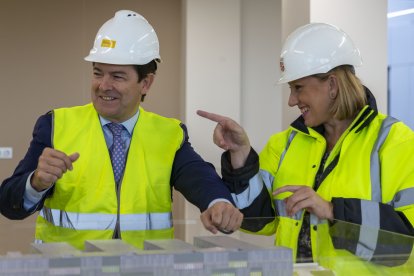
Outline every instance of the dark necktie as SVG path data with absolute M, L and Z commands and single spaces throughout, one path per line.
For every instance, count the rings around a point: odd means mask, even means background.
M 124 128 L 122 124 L 110 123 L 109 122 L 108 127 L 113 135 L 113 143 L 110 149 L 110 153 L 113 170 L 116 183 L 118 184 L 123 174 L 123 173 L 125 166 L 125 157 L 126 155 L 122 141 L 121 136 L 122 131 Z

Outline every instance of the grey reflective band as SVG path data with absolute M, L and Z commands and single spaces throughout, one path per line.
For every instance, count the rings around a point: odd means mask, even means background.
M 412 205 L 414 204 L 414 188 L 409 188 L 401 190 L 397 193 L 396 194 L 391 202 L 387 203 L 395 208 L 397 208 Z
M 274 202 L 275 207 L 278 213 L 277 214 L 278 216 L 283 217 L 290 218 L 299 221 L 302 219 L 302 215 L 304 212 L 304 210 L 299 211 L 293 216 L 288 216 L 286 210 L 286 206 L 284 200 L 281 200 L 275 199 Z M 310 224 L 313 225 L 326 224 L 328 221 L 325 219 L 319 219 L 316 215 L 312 214 L 310 214 Z
M 168 229 L 172 227 L 172 216 L 171 212 L 167 213 L 160 213 L 138 214 L 128 214 L 120 215 L 120 227 L 121 231 L 147 230 L 155 230 Z
M 116 224 L 116 214 L 100 214 L 82 213 L 68 212 L 57 209 L 51 209 L 44 206 L 39 215 L 52 224 L 52 225 L 70 229 L 83 230 L 99 230 L 114 229 Z
M 77 230 L 111 230 L 115 229 L 117 216 L 116 214 L 86 213 L 82 213 L 68 212 L 57 209 L 50 209 L 44 206 L 39 215 L 55 226 Z M 167 229 L 172 227 L 172 215 L 170 211 L 166 213 L 128 214 L 120 214 L 120 227 L 121 231 L 144 230 L 154 230 Z
M 299 221 L 301 220 L 304 210 L 301 210 L 292 216 L 288 216 L 286 210 L 286 205 L 284 201 L 285 200 L 281 200 L 275 199 L 274 202 L 275 208 L 277 212 L 277 215 L 281 217 L 285 217 L 293 219 Z
M 398 122 L 398 120 L 392 117 L 388 116 L 384 120 L 379 131 L 377 139 L 372 150 L 370 159 L 371 161 L 370 173 L 371 175 L 371 200 L 378 202 L 382 202 L 381 183 L 381 170 L 379 152 L 388 135 L 391 128 L 394 123 Z
M 267 171 L 265 170 L 260 170 L 259 173 L 268 191 L 271 192 L 272 190 L 273 183 L 274 179 L 274 176 Z
M 376 246 L 377 246 L 378 232 L 380 228 L 380 213 L 378 203 L 382 201 L 381 178 L 381 168 L 379 152 L 386 139 L 387 138 L 393 124 L 398 122 L 398 120 L 388 115 L 384 120 L 378 133 L 378 136 L 371 153 L 370 161 L 371 161 L 370 167 L 371 185 L 371 201 L 361 200 L 361 220 L 360 233 L 356 251 L 356 255 L 366 260 L 370 260 L 373 257 Z
M 380 227 L 379 223 L 380 219 L 380 215 L 379 204 L 376 202 L 364 200 L 361 200 L 361 222 L 359 238 L 356 250 L 356 255 L 366 260 L 371 260 L 374 254 L 377 243 L 379 233 L 378 232 Z
M 248 187 L 241 193 L 239 194 L 231 193 L 231 195 L 236 205 L 239 209 L 243 209 L 251 205 L 254 200 L 259 196 L 264 186 L 263 181 L 260 176 L 260 173 L 258 173 L 250 179 Z
M 328 223 L 328 220 L 324 219 L 319 219 L 316 215 L 312 214 L 310 214 L 310 224 L 313 225 L 324 224 Z
M 280 157 L 279 163 L 278 165 L 278 169 L 279 169 L 281 165 L 287 151 L 294 137 L 296 136 L 297 132 L 298 131 L 293 130 L 290 134 L 288 138 L 288 140 L 285 148 Z

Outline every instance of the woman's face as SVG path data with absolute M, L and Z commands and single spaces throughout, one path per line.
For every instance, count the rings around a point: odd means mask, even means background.
M 308 76 L 288 83 L 289 84 L 291 91 L 288 103 L 290 107 L 297 106 L 299 108 L 306 126 L 311 127 L 315 127 L 324 124 L 334 118 L 329 111 L 337 92 L 332 80 L 333 76 L 329 76 L 325 81 L 312 76 Z

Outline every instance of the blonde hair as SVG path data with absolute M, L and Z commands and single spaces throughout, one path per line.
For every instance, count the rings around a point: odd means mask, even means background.
M 330 75 L 335 75 L 337 79 L 338 87 L 338 92 L 331 107 L 330 111 L 334 118 L 339 120 L 350 119 L 354 118 L 363 107 L 367 104 L 367 100 L 362 82 L 360 80 L 355 74 L 353 66 L 347 65 L 343 65 L 336 67 L 326 73 L 313 75 L 313 76 L 320 80 L 327 80 Z

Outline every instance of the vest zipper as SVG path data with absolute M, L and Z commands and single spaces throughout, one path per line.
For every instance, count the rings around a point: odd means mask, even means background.
M 123 176 L 124 175 L 122 175 L 119 183 L 116 183 L 117 204 L 117 214 L 116 225 L 114 230 L 113 239 L 122 239 L 121 235 L 120 226 L 120 190 L 122 182 Z

